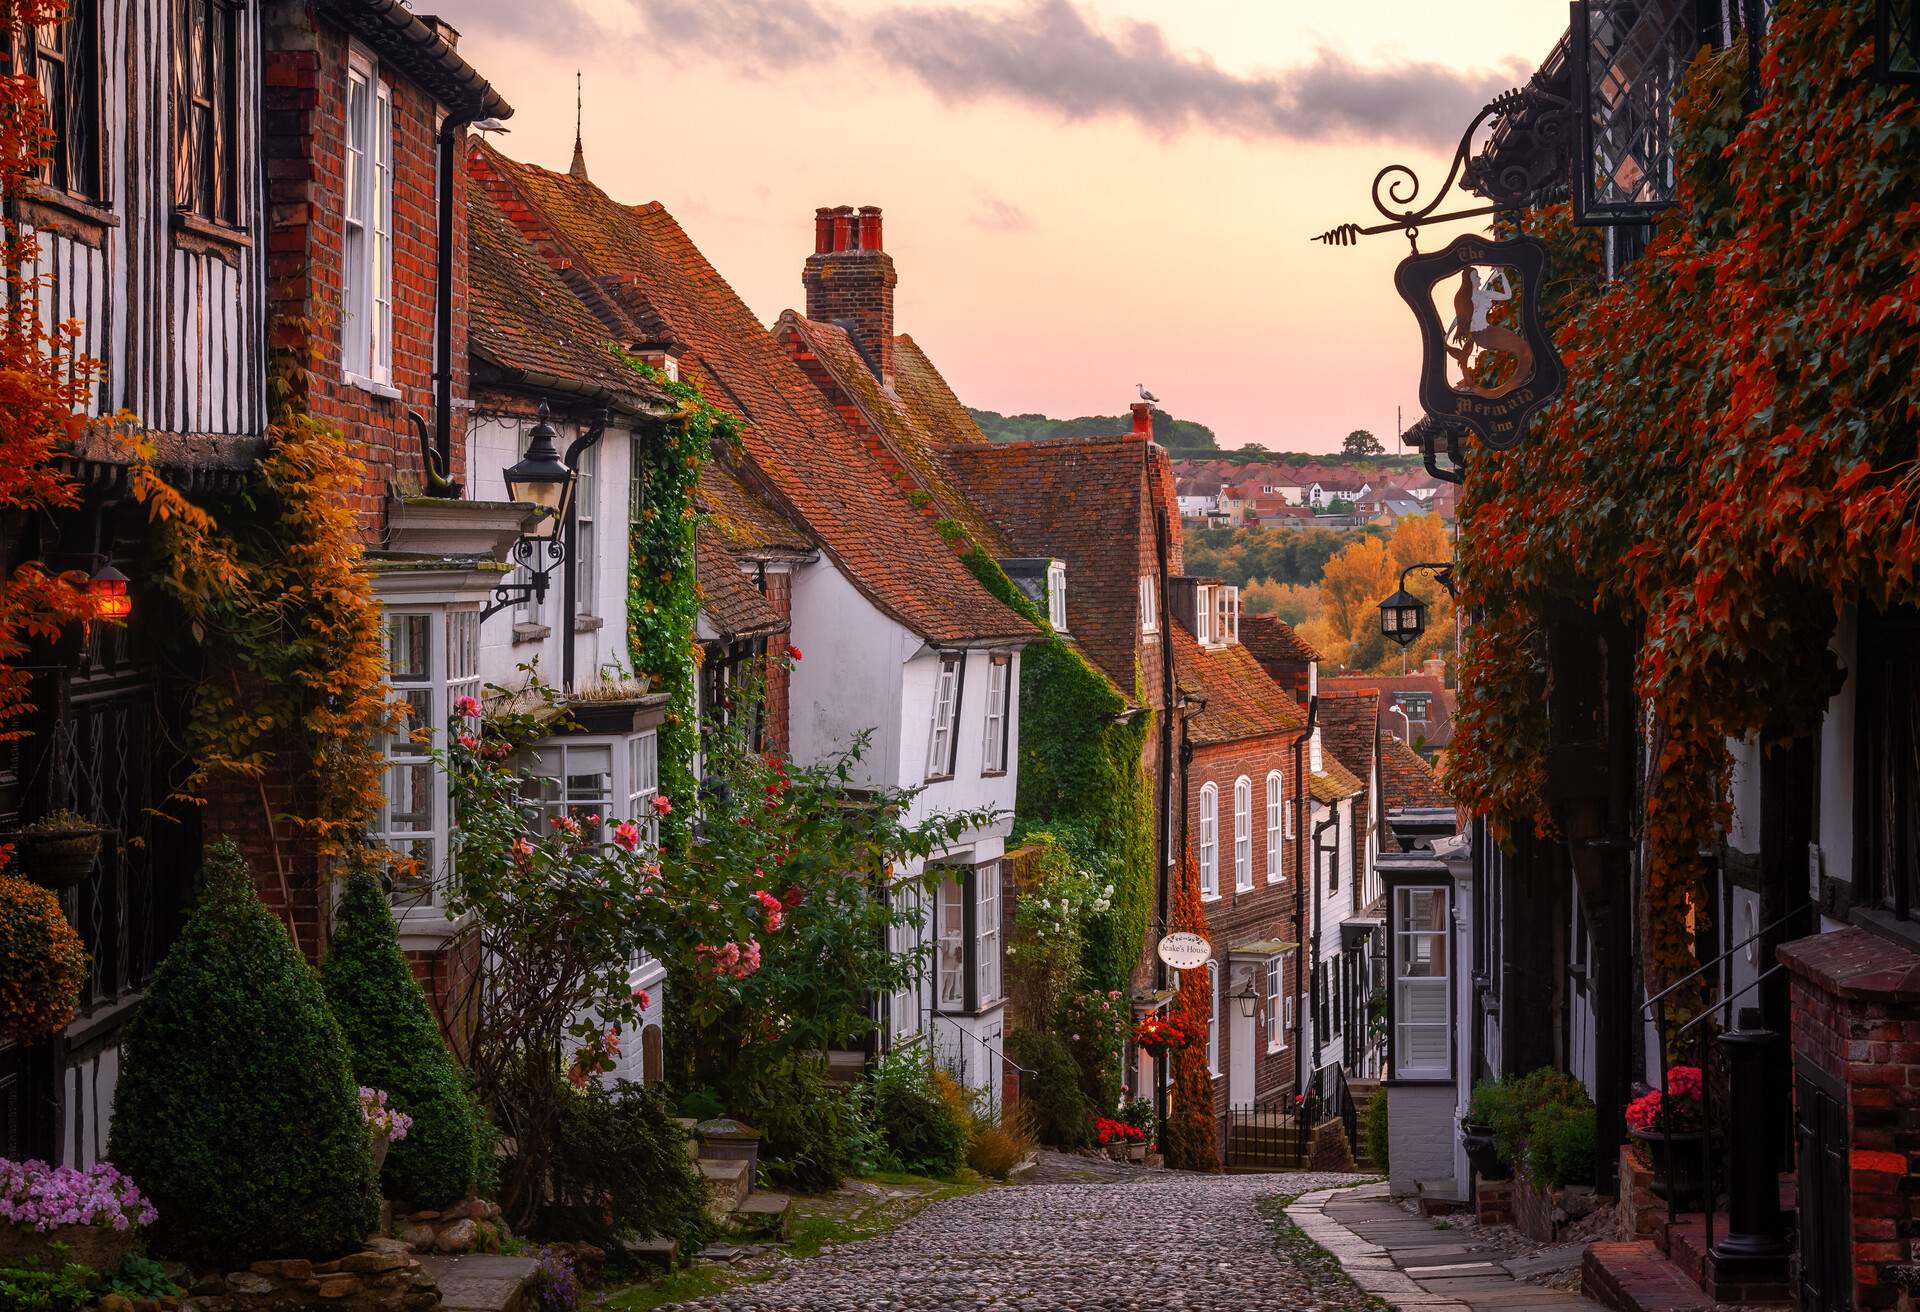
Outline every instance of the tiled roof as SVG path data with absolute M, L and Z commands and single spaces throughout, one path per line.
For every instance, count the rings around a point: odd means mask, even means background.
M 1205 700 L 1205 707 L 1188 721 L 1190 738 L 1197 747 L 1273 735 L 1291 735 L 1305 727 L 1305 713 L 1265 672 L 1241 644 L 1230 644 L 1216 648 L 1202 648 L 1176 618 L 1168 627 L 1172 639 L 1177 683 L 1182 692 Z
M 1331 692 L 1322 690 L 1319 697 L 1318 721 L 1323 731 L 1323 748 L 1351 772 L 1365 786 L 1372 780 L 1374 755 L 1378 749 L 1378 692 L 1372 689 Z
M 987 439 L 945 379 L 910 335 L 896 335 L 893 357 L 895 389 L 938 447 L 946 447 L 987 443 Z
M 1322 771 L 1318 773 L 1309 772 L 1308 790 L 1314 800 L 1325 803 L 1364 794 L 1366 786 L 1327 748 L 1324 732 L 1322 738 Z
M 899 389 L 899 365 L 902 358 L 896 346 L 896 382 L 892 389 L 883 384 L 852 337 L 839 324 L 815 322 L 788 309 L 775 324 L 774 335 L 801 353 L 796 357 L 803 370 L 813 377 L 815 368 L 823 371 L 828 401 L 837 408 L 850 405 L 857 413 L 848 420 L 876 432 L 889 454 L 901 464 L 915 488 L 934 499 L 929 515 L 957 520 L 973 542 L 995 557 L 1011 554 L 1001 536 L 959 488 L 938 444 L 915 405 Z M 924 365 L 924 359 L 914 347 L 913 356 Z M 911 346 L 910 338 L 895 339 Z
M 700 470 L 695 501 L 709 523 L 716 527 L 736 554 L 775 556 L 812 553 L 816 549 L 810 538 L 783 513 L 747 487 L 727 456 L 722 455 L 709 459 Z
M 718 529 L 710 524 L 701 524 L 696 531 L 696 573 L 701 611 L 725 638 L 734 639 L 764 636 L 788 628 L 787 623 L 745 576 Z
M 1141 532 L 1151 533 L 1152 507 L 1142 470 L 1154 447 L 1136 438 L 1058 439 L 954 447 L 944 453 L 960 484 L 1018 556 L 1054 556 L 1067 562 L 1067 628 L 1085 653 L 1125 694 L 1132 695 L 1136 680 Z
M 473 187 L 468 191 L 470 328 L 469 347 L 474 356 L 504 373 L 510 382 L 515 375 L 531 373 L 589 389 L 608 391 L 637 404 L 643 399 L 664 403 L 657 390 L 606 350 L 607 329 L 570 291 L 485 192 Z
M 1425 760 L 1407 744 L 1393 739 L 1382 739 L 1383 813 L 1410 808 L 1453 808 L 1456 804 Z
M 870 602 L 931 642 L 1018 641 L 1034 636 L 1033 625 L 988 593 L 852 433 L 662 206 L 617 204 L 590 181 L 512 161 L 478 142 L 468 154 L 475 185 L 514 197 L 506 212 L 553 259 L 567 261 L 594 280 L 636 322 L 650 315 L 688 349 L 682 372 L 699 383 L 708 401 L 741 417 L 745 457 L 763 474 L 772 499 L 801 523 Z
M 1320 676 L 1319 687 L 1323 693 L 1362 688 L 1376 688 L 1382 693 L 1379 722 L 1382 735 L 1405 739 L 1409 727 L 1394 708 L 1394 693 L 1425 694 L 1430 700 L 1430 714 L 1424 726 L 1416 723 L 1414 729 L 1428 748 L 1440 751 L 1451 743 L 1456 692 L 1445 687 L 1443 680 L 1431 674 L 1418 673 L 1402 675 L 1358 675 Z
M 1261 662 L 1318 662 L 1324 658 L 1289 624 L 1273 615 L 1243 614 L 1240 619 L 1239 634 L 1241 640 Z

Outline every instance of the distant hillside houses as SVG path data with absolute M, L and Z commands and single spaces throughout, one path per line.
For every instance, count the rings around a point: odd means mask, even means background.
M 1455 487 L 1421 471 L 1395 472 L 1342 462 L 1239 465 L 1216 459 L 1175 461 L 1179 507 L 1184 517 L 1224 526 L 1312 526 L 1317 523 L 1377 523 L 1389 526 L 1407 516 L 1433 513 L 1452 520 Z

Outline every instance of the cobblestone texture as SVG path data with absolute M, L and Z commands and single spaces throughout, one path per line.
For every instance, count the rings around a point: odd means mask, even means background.
M 1307 1279 L 1277 1252 L 1272 1226 L 1254 1210 L 1257 1199 L 1344 1184 L 1364 1177 L 1314 1175 L 1206 1176 L 1140 1171 L 1130 1183 L 1057 1183 L 1001 1188 L 936 1203 L 888 1235 L 828 1250 L 762 1283 L 677 1306 L 690 1312 L 927 1312 L 939 1309 L 1017 1308 L 1032 1312 L 1126 1312 L 1133 1309 L 1178 1309 L 1189 1312 L 1297 1312 L 1370 1306 L 1356 1291 L 1346 1303 L 1313 1298 Z

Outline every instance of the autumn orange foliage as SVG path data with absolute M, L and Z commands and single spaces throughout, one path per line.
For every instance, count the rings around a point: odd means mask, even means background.
M 1213 1080 L 1208 1061 L 1208 1039 L 1214 1002 L 1209 970 L 1204 966 L 1180 972 L 1171 1014 L 1191 1041 L 1171 1055 L 1167 1122 L 1162 1131 L 1161 1148 L 1168 1166 L 1195 1171 L 1219 1170 Z M 1174 891 L 1170 912 L 1170 929 L 1206 936 L 1208 929 L 1205 907 L 1200 895 L 1197 862 L 1189 845 Z

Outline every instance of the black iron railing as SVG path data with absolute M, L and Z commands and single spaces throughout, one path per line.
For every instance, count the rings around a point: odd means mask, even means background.
M 1225 1118 L 1225 1143 L 1222 1165 L 1227 1170 L 1292 1170 L 1305 1166 L 1309 1162 L 1311 1134 L 1316 1115 L 1317 1099 L 1307 1098 L 1291 1107 L 1282 1104 L 1229 1108 Z

